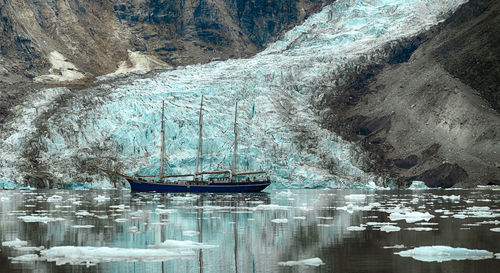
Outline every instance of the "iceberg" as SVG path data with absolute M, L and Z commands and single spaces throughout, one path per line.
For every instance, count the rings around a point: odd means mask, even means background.
M 407 189 L 414 190 L 422 190 L 429 189 L 429 187 L 427 187 L 423 181 L 413 181 L 409 188 Z
M 403 257 L 410 257 L 417 260 L 427 262 L 440 262 L 456 260 L 475 260 L 490 259 L 494 257 L 493 253 L 489 251 L 463 248 L 456 248 L 448 246 L 442 246 L 438 245 L 436 246 L 425 246 L 399 252 L 394 253 Z

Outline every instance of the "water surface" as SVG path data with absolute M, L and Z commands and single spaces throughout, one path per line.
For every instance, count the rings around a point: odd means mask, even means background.
M 74 190 L 0 191 L 0 238 L 2 242 L 25 241 L 26 246 L 41 247 L 45 250 L 20 248 L 15 246 L 2 246 L 0 253 L 1 272 L 428 272 L 496 272 L 500 262 L 493 254 L 500 253 L 500 232 L 495 232 L 500 226 L 499 191 L 488 189 L 469 190 L 381 191 L 357 190 L 297 190 L 255 194 L 164 194 L 152 193 L 136 194 L 120 190 L 102 191 Z M 490 251 L 492 257 L 470 257 L 466 260 L 438 262 L 425 262 L 409 257 L 403 257 L 394 253 L 419 247 L 437 245 Z M 96 247 L 93 251 L 102 251 L 106 247 L 117 253 L 121 251 L 132 251 L 130 255 L 117 262 L 89 258 L 86 247 Z M 67 253 L 75 250 L 74 256 L 62 258 L 44 256 L 44 251 L 56 249 L 61 246 L 69 246 Z M 139 250 L 168 251 L 168 255 L 151 262 L 137 255 Z M 42 257 L 36 261 L 15 262 L 15 258 L 28 254 Z M 318 257 L 322 264 L 303 265 L 300 261 Z M 282 265 L 292 261 L 299 261 L 298 265 Z

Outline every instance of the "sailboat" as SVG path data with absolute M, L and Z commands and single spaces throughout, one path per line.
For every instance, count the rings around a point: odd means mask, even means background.
M 238 135 L 237 126 L 237 102 L 235 108 L 234 135 L 233 156 L 231 169 L 227 170 L 211 171 L 199 171 L 200 165 L 200 158 L 202 154 L 203 95 L 201 101 L 199 119 L 199 132 L 195 171 L 190 174 L 182 174 L 164 175 L 165 151 L 165 134 L 164 111 L 164 101 L 162 104 L 162 118 L 161 133 L 162 137 L 161 146 L 161 152 L 160 173 L 155 180 L 156 176 L 145 176 L 137 175 L 133 176 L 128 176 L 115 171 L 108 170 L 98 167 L 100 169 L 106 172 L 124 177 L 130 185 L 132 192 L 147 192 L 151 191 L 160 192 L 200 192 L 221 193 L 225 192 L 229 193 L 240 192 L 260 192 L 271 184 L 270 178 L 264 171 L 242 172 L 237 172 L 237 139 Z M 191 179 L 167 180 L 174 178 L 184 178 L 186 177 L 192 177 Z M 214 176 L 218 177 L 211 177 L 207 179 L 203 176 Z

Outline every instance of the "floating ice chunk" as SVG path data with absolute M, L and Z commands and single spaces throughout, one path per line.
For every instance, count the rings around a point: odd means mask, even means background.
M 314 257 L 316 258 L 305 259 L 297 261 L 291 261 L 283 262 L 279 262 L 278 265 L 283 266 L 295 266 L 299 265 L 316 266 L 316 267 L 324 264 L 322 260 L 320 258 Z
M 196 231 L 184 231 L 183 230 L 182 235 L 185 236 L 191 237 L 196 236 L 200 234 L 200 232 Z
M 41 261 L 45 260 L 38 255 L 36 254 L 26 254 L 16 257 L 9 257 L 10 260 L 14 263 L 32 262 L 37 261 Z
M 460 200 L 460 196 L 458 195 L 448 195 L 450 196 L 443 195 L 445 196 L 440 196 L 442 199 L 447 200 Z
M 50 222 L 60 221 L 64 221 L 66 219 L 62 218 L 56 218 L 45 216 L 29 215 L 27 216 L 19 216 L 18 219 L 20 219 L 27 223 L 38 222 L 44 223 L 46 224 Z
M 420 231 L 429 231 L 436 230 L 438 229 L 427 227 L 411 227 L 407 228 L 407 230 Z
M 74 225 L 71 227 L 75 228 L 80 229 L 89 229 L 94 227 L 94 225 Z
M 138 231 L 138 227 L 134 226 L 130 227 L 129 226 L 128 230 L 133 233 L 137 233 Z
M 272 219 L 271 222 L 280 224 L 283 223 L 288 223 L 288 219 L 284 218 L 280 218 L 282 219 Z
M 47 202 L 58 202 L 62 201 L 62 198 L 64 197 L 57 195 L 52 195 L 54 196 L 50 196 L 47 200 Z
M 93 199 L 98 202 L 103 202 L 109 200 L 110 200 L 110 198 L 106 196 L 102 195 L 99 195 Z
M 118 218 L 113 221 L 120 223 L 126 222 L 129 220 L 125 218 Z
M 400 227 L 391 225 L 387 225 L 380 227 L 380 231 L 383 231 L 389 233 L 389 232 L 393 232 L 400 231 Z
M 362 226 L 348 226 L 346 229 L 349 231 L 362 231 L 366 230 L 366 227 Z
M 125 262 L 140 261 L 144 262 L 153 261 L 158 261 L 172 259 L 194 258 L 196 254 L 192 251 L 174 251 L 163 249 L 135 249 L 119 248 L 97 247 L 58 246 L 46 250 L 42 250 L 40 260 L 45 260 L 51 262 L 56 262 L 56 265 L 70 264 L 73 265 L 94 265 L 103 262 Z
M 28 243 L 27 241 L 23 241 L 17 238 L 16 239 L 12 241 L 8 241 L 2 242 L 2 246 L 8 247 L 12 247 L 16 248 L 26 246 L 28 245 Z
M 420 221 L 428 221 L 435 216 L 427 212 L 424 213 L 420 212 L 408 212 L 404 213 L 394 212 L 390 214 L 389 218 L 393 221 L 404 220 L 408 223 L 412 223 Z
M 167 240 L 157 245 L 151 245 L 147 247 L 152 248 L 158 248 L 179 249 L 199 249 L 216 248 L 220 246 L 216 245 L 207 245 L 202 243 L 190 241 L 190 240 L 181 241 L 173 240 Z
M 399 245 L 389 246 L 383 246 L 384 249 L 400 249 L 405 248 L 405 246 L 400 244 Z
M 389 225 L 397 225 L 397 223 L 387 222 L 368 222 L 366 223 L 368 226 L 372 226 L 379 227 Z
M 79 210 L 81 211 L 78 211 L 74 214 L 77 216 L 82 216 L 80 217 L 87 216 L 92 216 L 95 214 L 89 213 L 90 212 L 83 210 Z
M 500 228 L 491 228 L 490 231 L 496 232 L 500 232 Z
M 156 208 L 155 213 L 158 214 L 167 214 L 174 213 L 178 210 L 174 209 L 166 209 Z
M 179 202 L 190 201 L 197 200 L 199 197 L 199 195 L 187 194 L 184 196 L 172 196 L 169 198 L 173 201 Z
M 464 214 L 455 214 L 451 217 L 459 219 L 464 219 L 468 217 Z
M 255 207 L 254 210 L 288 210 L 291 208 L 288 206 L 282 206 L 274 204 L 272 204 L 266 205 L 262 204 Z
M 367 196 L 364 194 L 350 194 L 343 197 L 348 201 L 353 202 L 361 202 L 365 201 Z
M 293 219 L 300 220 L 304 220 L 307 218 L 304 216 L 296 216 L 294 217 L 293 218 Z
M 29 252 L 34 251 L 39 251 L 45 249 L 45 247 L 43 246 L 35 247 L 27 246 L 24 246 L 20 247 L 16 247 L 16 250 L 21 251 Z
M 414 190 L 422 190 L 429 189 L 429 187 L 427 187 L 423 181 L 413 181 L 409 188 L 407 189 Z
M 455 260 L 475 260 L 488 259 L 493 258 L 493 253 L 485 250 L 481 250 L 462 248 L 455 248 L 448 246 L 424 246 L 408 250 L 394 253 L 403 257 L 411 257 L 417 260 L 427 262 L 439 262 Z

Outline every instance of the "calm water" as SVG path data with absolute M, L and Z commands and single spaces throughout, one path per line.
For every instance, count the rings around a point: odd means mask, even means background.
M 426 262 L 394 254 L 400 251 L 422 246 L 440 245 L 484 250 L 500 254 L 500 233 L 491 230 L 500 227 L 499 190 L 473 190 L 379 191 L 355 190 L 298 190 L 256 194 L 195 195 L 189 194 L 134 194 L 124 191 L 0 191 L 0 234 L 2 242 L 13 241 L 17 238 L 30 247 L 42 247 L 46 250 L 60 246 L 109 247 L 115 254 L 119 250 L 159 250 L 155 247 L 168 240 L 181 247 L 168 246 L 169 254 L 154 261 L 144 261 L 136 253 L 117 262 L 108 262 L 104 256 L 89 258 L 86 251 L 58 261 L 47 261 L 58 257 L 44 257 L 43 251 L 3 245 L 0 252 L 0 272 L 427 272 L 499 272 L 500 259 L 491 259 L 436 262 Z M 396 220 L 388 218 L 395 211 L 417 211 L 434 215 L 428 221 Z M 324 263 L 318 266 L 308 265 L 283 266 L 280 262 L 297 261 L 318 257 Z M 35 261 L 16 262 L 10 258 L 28 254 L 41 259 Z M 399 227 L 400 231 L 384 232 L 379 226 Z M 67 248 L 72 251 L 86 248 Z M 400 248 L 388 248 L 397 244 Z

